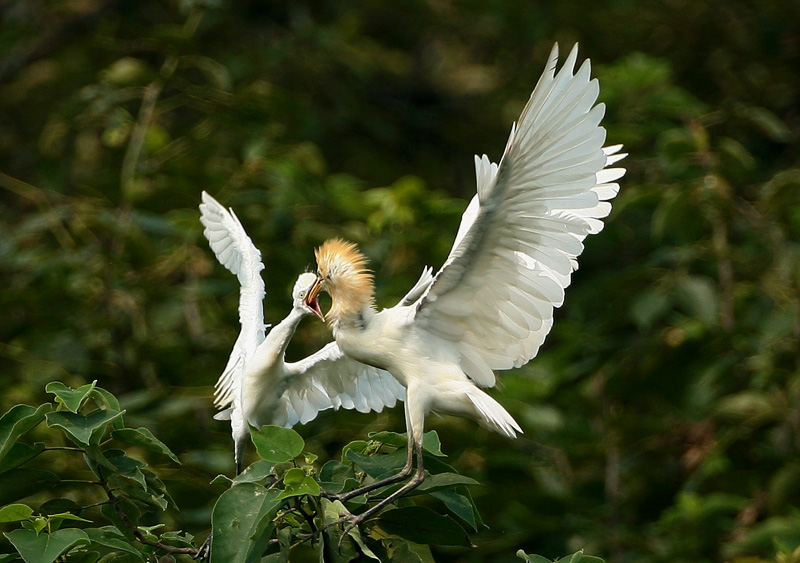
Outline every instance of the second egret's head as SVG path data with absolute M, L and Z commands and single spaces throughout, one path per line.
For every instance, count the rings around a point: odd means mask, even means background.
M 316 284 L 317 280 L 317 276 L 309 271 L 300 275 L 297 280 L 292 291 L 293 306 L 300 309 L 309 314 L 315 314 L 324 320 L 324 317 L 319 307 L 317 297 L 319 292 L 318 290 L 311 296 L 312 289 Z

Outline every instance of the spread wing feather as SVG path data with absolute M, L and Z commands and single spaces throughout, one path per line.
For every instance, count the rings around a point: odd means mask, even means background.
M 345 355 L 336 343 L 332 342 L 313 354 L 298 362 L 285 364 L 290 375 L 286 381 L 287 386 L 281 397 L 281 403 L 286 412 L 274 423 L 290 427 L 300 422 L 304 424 L 314 419 L 319 411 L 331 408 L 339 408 L 354 409 L 364 413 L 372 411 L 381 412 L 384 407 L 393 407 L 397 401 L 405 399 L 405 389 L 389 372 L 358 362 Z
M 477 192 L 464 214 L 456 239 L 447 260 L 416 304 L 415 323 L 456 345 L 460 353 L 462 369 L 480 386 L 495 385 L 494 371 L 521 366 L 534 356 L 553 325 L 553 308 L 561 305 L 587 235 L 599 232 L 611 208 L 609 201 L 620 189 L 614 181 L 624 174 L 623 168 L 605 168 L 623 158 L 619 145 L 603 148 L 605 129 L 599 125 L 604 113 L 604 105 L 595 104 L 599 90 L 597 81 L 590 78 L 590 64 L 586 60 L 575 73 L 577 46 L 572 50 L 562 68 L 557 73 L 558 48 L 554 46 L 546 68 L 523 111 L 518 124 L 513 125 L 500 165 L 491 163 L 487 156 L 475 157 Z
M 248 236 L 232 209 L 226 209 L 204 190 L 200 206 L 201 216 L 200 221 L 205 226 L 204 233 L 212 250 L 220 263 L 238 278 L 240 285 L 239 319 L 241 324 L 241 330 L 226 366 L 215 386 L 214 403 L 218 408 L 223 408 L 231 404 L 240 385 L 246 360 L 264 339 L 266 331 L 263 315 L 263 300 L 265 296 L 265 286 L 260 273 L 264 268 L 259 251 Z

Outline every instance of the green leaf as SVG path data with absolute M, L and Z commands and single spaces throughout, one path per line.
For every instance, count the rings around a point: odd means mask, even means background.
M 44 517 L 39 516 L 32 519 L 33 530 L 38 534 L 46 527 L 48 523 L 48 519 Z
M 426 507 L 418 506 L 408 506 L 382 512 L 376 519 L 377 525 L 386 532 L 420 544 L 430 544 L 468 547 L 472 545 L 464 529 L 449 516 L 441 515 Z
M 346 454 L 346 459 L 354 463 L 371 477 L 375 479 L 379 479 L 396 473 L 405 465 L 407 457 L 405 450 L 396 450 L 389 454 L 367 455 L 359 453 L 353 450 L 349 450 Z
M 469 498 L 453 490 L 440 490 L 442 491 L 431 492 L 431 496 L 441 501 L 449 511 L 471 527 L 473 531 L 477 532 L 479 524 L 475 516 L 476 512 L 474 505 Z
M 275 463 L 287 462 L 302 454 L 305 445 L 303 439 L 293 430 L 276 426 L 264 426 L 260 429 L 250 429 L 251 437 L 259 456 L 263 459 Z
M 454 473 L 441 473 L 427 476 L 421 485 L 412 491 L 412 494 L 420 494 L 433 492 L 443 489 L 455 487 L 461 485 L 481 485 L 481 483 L 471 478 Z
M 319 482 L 322 488 L 328 492 L 335 493 L 340 493 L 346 490 L 348 491 L 354 489 L 358 484 L 353 467 L 335 460 L 329 460 L 321 469 L 319 475 Z
M 99 443 L 101 437 L 110 423 L 114 420 L 122 416 L 124 411 L 117 411 L 98 409 L 86 415 L 60 411 L 48 413 L 46 417 L 48 426 L 61 428 L 71 436 L 79 443 L 87 445 Z
M 123 411 L 118 400 L 111 392 L 99 387 L 95 387 L 92 392 L 92 396 L 99 397 L 107 406 L 109 411 Z M 122 416 L 114 419 L 111 426 L 116 430 L 124 429 L 124 420 Z
M 13 554 L 0 554 L 0 563 L 8 563 L 12 561 L 18 561 L 20 556 L 15 553 L 11 553 Z
M 0 417 L 0 459 L 4 458 L 14 445 L 18 438 L 25 434 L 41 422 L 45 416 L 52 408 L 51 403 L 46 403 L 36 408 L 26 405 L 16 405 Z
M 676 298 L 684 307 L 688 313 L 708 326 L 714 326 L 718 321 L 719 300 L 715 283 L 711 278 L 699 276 L 687 276 L 679 278 L 676 284 Z
M 280 490 L 268 490 L 261 486 L 251 483 L 243 483 L 232 487 L 222 494 L 215 505 L 212 514 L 213 541 L 212 546 L 211 563 L 254 563 L 260 561 L 270 536 L 268 531 L 273 526 L 272 521 L 281 503 L 277 498 Z
M 153 452 L 163 454 L 179 465 L 180 462 L 173 452 L 162 442 L 155 437 L 147 428 L 141 427 L 136 429 L 130 428 L 117 429 L 113 430 L 111 436 L 115 439 L 131 445 L 138 446 Z
M 26 563 L 51 563 L 62 554 L 68 551 L 75 546 L 89 543 L 89 539 L 86 533 L 82 530 L 74 528 L 67 528 L 50 534 L 44 533 L 37 535 L 34 531 L 21 529 L 10 532 L 4 534 L 22 556 Z
M 92 521 L 72 514 L 68 512 L 62 512 L 64 513 L 53 514 L 49 516 L 50 520 L 62 520 L 79 521 L 84 522 L 91 523 Z
M 77 389 L 73 389 L 58 381 L 51 382 L 45 387 L 45 391 L 56 396 L 56 402 L 62 405 L 73 413 L 77 413 L 82 403 L 89 395 L 96 385 L 96 380 L 91 383 L 82 386 Z
M 16 468 L 40 454 L 47 446 L 42 442 L 37 442 L 32 445 L 21 442 L 15 442 L 0 463 L 0 473 Z
M 108 476 L 109 484 L 122 490 L 127 496 L 158 509 L 163 511 L 167 508 L 169 503 L 164 494 L 149 487 L 142 487 L 138 480 L 125 477 L 117 474 Z
M 408 440 L 406 433 L 398 433 L 386 431 L 369 434 L 370 439 L 378 441 L 394 447 L 403 448 L 407 447 Z M 423 435 L 423 445 L 424 449 L 433 455 L 439 457 L 447 457 L 441 450 L 441 442 L 436 431 L 432 430 Z
M 524 551 L 520 549 L 516 554 L 518 558 L 523 559 L 527 563 L 552 563 L 552 561 L 546 558 L 539 555 L 527 555 Z
M 303 469 L 297 468 L 292 468 L 285 473 L 283 477 L 283 481 L 285 488 L 283 492 L 279 495 L 278 499 L 283 499 L 291 497 L 304 495 L 319 496 L 320 492 L 320 486 L 313 478 L 307 475 Z
M 54 486 L 60 483 L 60 478 L 55 474 L 51 472 L 35 469 L 13 469 L 0 475 L 0 505 L 8 504 Z
M 135 537 L 129 529 L 125 520 L 121 518 L 117 511 L 121 511 L 130 522 L 137 526 L 141 516 L 141 512 L 134 502 L 126 498 L 122 498 L 117 503 L 115 507 L 105 503 L 101 508 L 101 512 L 103 516 L 113 523 L 116 529 L 121 532 L 128 541 L 136 541 Z
M 147 490 L 147 484 L 144 475 L 141 470 L 145 465 L 143 462 L 127 456 L 123 450 L 111 449 L 104 452 L 109 462 L 115 467 L 116 473 L 134 481 L 138 483 L 143 489 Z
M 271 473 L 272 475 L 273 464 L 264 460 L 257 460 L 257 461 L 248 466 L 242 473 L 236 476 L 233 480 L 234 483 L 257 482 L 265 480 Z
M 101 528 L 90 528 L 84 530 L 89 538 L 92 542 L 112 549 L 130 554 L 138 561 L 146 561 L 141 553 L 127 542 L 124 536 L 114 526 L 105 526 Z
M 33 509 L 24 504 L 12 504 L 0 508 L 0 523 L 16 522 L 26 520 L 33 514 Z
M 56 499 L 51 499 L 40 505 L 39 509 L 39 513 L 45 515 L 50 515 L 68 512 L 78 511 L 82 508 L 78 503 L 71 499 L 65 498 L 54 498 Z

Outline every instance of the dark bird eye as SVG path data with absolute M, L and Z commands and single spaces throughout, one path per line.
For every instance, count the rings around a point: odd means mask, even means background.
M 331 275 L 329 273 L 326 277 L 327 280 L 330 280 L 331 279 Z

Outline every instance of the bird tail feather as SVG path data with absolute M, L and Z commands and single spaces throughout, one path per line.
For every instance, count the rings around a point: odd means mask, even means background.
M 503 406 L 486 393 L 474 386 L 467 395 L 479 415 L 479 422 L 485 427 L 511 438 L 515 438 L 518 433 L 524 433 L 519 425 Z

